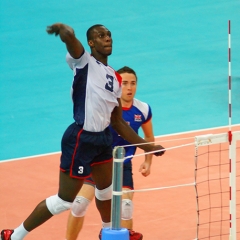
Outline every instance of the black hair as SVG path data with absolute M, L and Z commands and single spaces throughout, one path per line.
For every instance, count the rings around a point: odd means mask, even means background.
M 92 40 L 92 34 L 95 28 L 104 26 L 101 24 L 96 24 L 92 26 L 87 30 L 86 34 L 88 42 L 90 40 Z

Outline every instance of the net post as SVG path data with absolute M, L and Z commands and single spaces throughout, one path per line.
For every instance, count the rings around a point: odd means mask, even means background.
M 231 62 L 231 22 L 229 19 L 228 24 L 228 108 L 229 128 L 229 132 L 231 132 L 232 118 L 232 101 L 231 97 L 232 93 L 231 92 L 232 88 L 231 84 L 232 85 Z
M 232 86 L 231 61 L 231 20 L 228 20 L 228 89 L 229 97 L 228 95 L 229 101 L 228 99 L 229 111 L 229 129 L 228 133 L 229 151 L 229 163 L 230 167 L 229 176 L 230 181 L 229 182 L 230 191 L 229 202 L 230 209 L 229 216 L 230 221 L 229 225 L 230 229 L 229 238 L 231 240 L 235 240 L 236 238 L 236 182 L 235 184 L 236 179 L 235 160 L 236 162 L 235 149 L 233 148 L 232 135 L 231 127 L 232 123 L 232 98 L 231 100 L 232 92 L 231 94 Z
M 231 165 L 230 166 L 230 213 L 230 240 L 237 240 L 237 224 L 236 219 L 237 221 L 237 215 L 236 211 L 237 201 L 236 202 L 237 197 L 236 193 L 237 193 L 236 183 L 237 173 L 237 164 L 236 166 L 237 159 L 236 154 L 237 144 L 237 140 L 240 140 L 240 132 L 234 132 L 232 133 L 231 144 L 229 144 L 229 160 Z
M 112 179 L 113 189 L 113 193 L 112 204 L 111 215 L 112 229 L 113 229 L 117 230 L 121 228 L 121 206 L 122 194 L 123 174 L 123 163 L 125 155 L 125 149 L 122 147 L 115 147 L 113 151 L 113 175 Z
M 104 228 L 102 231 L 102 240 L 129 240 L 129 231 L 125 228 L 121 228 L 121 215 L 122 195 L 123 173 L 123 164 L 125 155 L 125 151 L 124 147 L 118 146 L 113 149 L 113 173 L 112 180 L 113 190 L 111 208 L 111 228 Z

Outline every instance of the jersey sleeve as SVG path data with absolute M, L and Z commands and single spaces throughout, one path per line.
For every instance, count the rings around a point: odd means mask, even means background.
M 146 118 L 144 122 L 145 123 L 149 121 L 150 119 L 151 121 L 152 116 L 152 112 L 151 108 L 147 103 L 148 109 L 148 113 Z
M 116 91 L 116 96 L 117 98 L 121 98 L 122 92 L 122 78 L 120 74 L 118 72 L 114 71 L 115 75 L 117 81 L 119 86 L 117 92 Z
M 67 52 L 66 57 L 66 61 L 70 68 L 73 70 L 78 66 L 78 68 L 83 68 L 86 64 L 88 61 L 90 57 L 89 53 L 85 51 L 84 51 L 80 58 L 76 59 L 73 58 L 69 53 L 70 52 Z
M 152 117 L 152 113 L 150 105 L 146 103 L 134 98 L 133 101 L 133 105 L 137 110 L 138 108 L 139 114 L 141 114 L 143 117 L 144 121 L 141 123 L 143 124 L 149 121 Z

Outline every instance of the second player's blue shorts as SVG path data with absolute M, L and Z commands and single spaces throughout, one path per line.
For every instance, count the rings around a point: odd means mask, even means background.
M 124 162 L 123 171 L 123 188 L 128 188 L 132 190 L 133 189 L 134 189 L 133 177 L 132 168 L 132 162 L 130 161 L 125 163 Z M 95 186 L 95 183 L 91 177 L 87 177 L 89 178 L 86 178 L 84 184 L 89 184 L 93 186 Z

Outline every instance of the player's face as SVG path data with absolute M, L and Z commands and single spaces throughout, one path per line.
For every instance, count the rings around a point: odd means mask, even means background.
M 112 51 L 112 40 L 111 33 L 108 29 L 103 26 L 99 26 L 101 27 L 96 27 L 93 32 L 93 39 L 89 41 L 89 45 L 97 52 L 103 55 L 107 56 L 111 55 Z
M 136 91 L 137 83 L 136 76 L 134 74 L 130 73 L 124 73 L 120 74 L 122 78 L 122 91 L 121 100 L 125 102 L 132 102 L 133 99 L 135 95 Z

